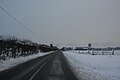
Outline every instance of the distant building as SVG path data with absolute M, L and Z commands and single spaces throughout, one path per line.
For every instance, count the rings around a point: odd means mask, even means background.
M 91 43 L 88 43 L 88 48 L 91 48 Z

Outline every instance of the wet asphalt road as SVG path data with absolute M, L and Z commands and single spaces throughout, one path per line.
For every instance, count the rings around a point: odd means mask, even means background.
M 65 57 L 61 51 L 56 51 L 48 55 L 34 59 L 21 64 L 14 67 L 8 70 L 1 72 L 0 73 L 0 80 L 78 80 L 71 70 L 67 62 Z

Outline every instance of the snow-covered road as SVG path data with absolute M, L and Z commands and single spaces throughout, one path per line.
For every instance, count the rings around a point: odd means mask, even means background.
M 73 51 L 65 51 L 67 52 L 63 52 L 65 56 L 68 60 L 70 64 L 75 71 L 75 72 L 79 78 L 82 78 L 82 80 L 120 80 L 120 55 L 97 55 L 83 54 L 73 53 Z

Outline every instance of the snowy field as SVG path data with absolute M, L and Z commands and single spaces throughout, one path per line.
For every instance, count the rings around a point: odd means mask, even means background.
M 53 53 L 51 52 L 45 53 L 41 53 L 39 52 L 38 54 L 34 54 L 29 56 L 16 58 L 17 59 L 12 58 L 5 60 L 7 61 L 0 60 L 0 71 L 2 71 L 10 68 L 15 66 L 19 64 L 27 61 L 38 57 L 46 55 L 50 53 Z
M 115 53 L 116 55 L 95 55 L 85 54 L 81 54 L 77 52 L 69 51 L 65 51 L 67 52 L 63 52 L 65 56 L 68 60 L 71 66 L 79 78 L 82 78 L 82 80 L 120 80 L 120 54 L 119 56 L 120 52 L 120 51 L 116 51 L 116 53 Z

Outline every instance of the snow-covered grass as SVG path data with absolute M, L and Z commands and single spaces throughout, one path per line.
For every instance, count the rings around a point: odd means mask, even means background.
M 27 61 L 38 57 L 46 55 L 50 53 L 53 53 L 51 52 L 45 53 L 41 53 L 39 52 L 38 54 L 34 54 L 29 56 L 16 58 L 15 59 L 13 58 L 8 59 L 4 61 L 2 60 L 0 60 L 0 71 L 2 71 L 10 68 L 15 66 L 19 64 Z
M 70 52 L 65 51 L 67 52 L 63 52 L 65 56 L 68 60 L 71 66 L 75 71 L 75 72 L 79 78 L 82 78 L 82 80 L 120 80 L 120 55 L 98 55 L 82 54 L 75 53 L 72 51 L 68 51 Z M 120 53 L 120 52 L 116 52 L 119 53 Z

